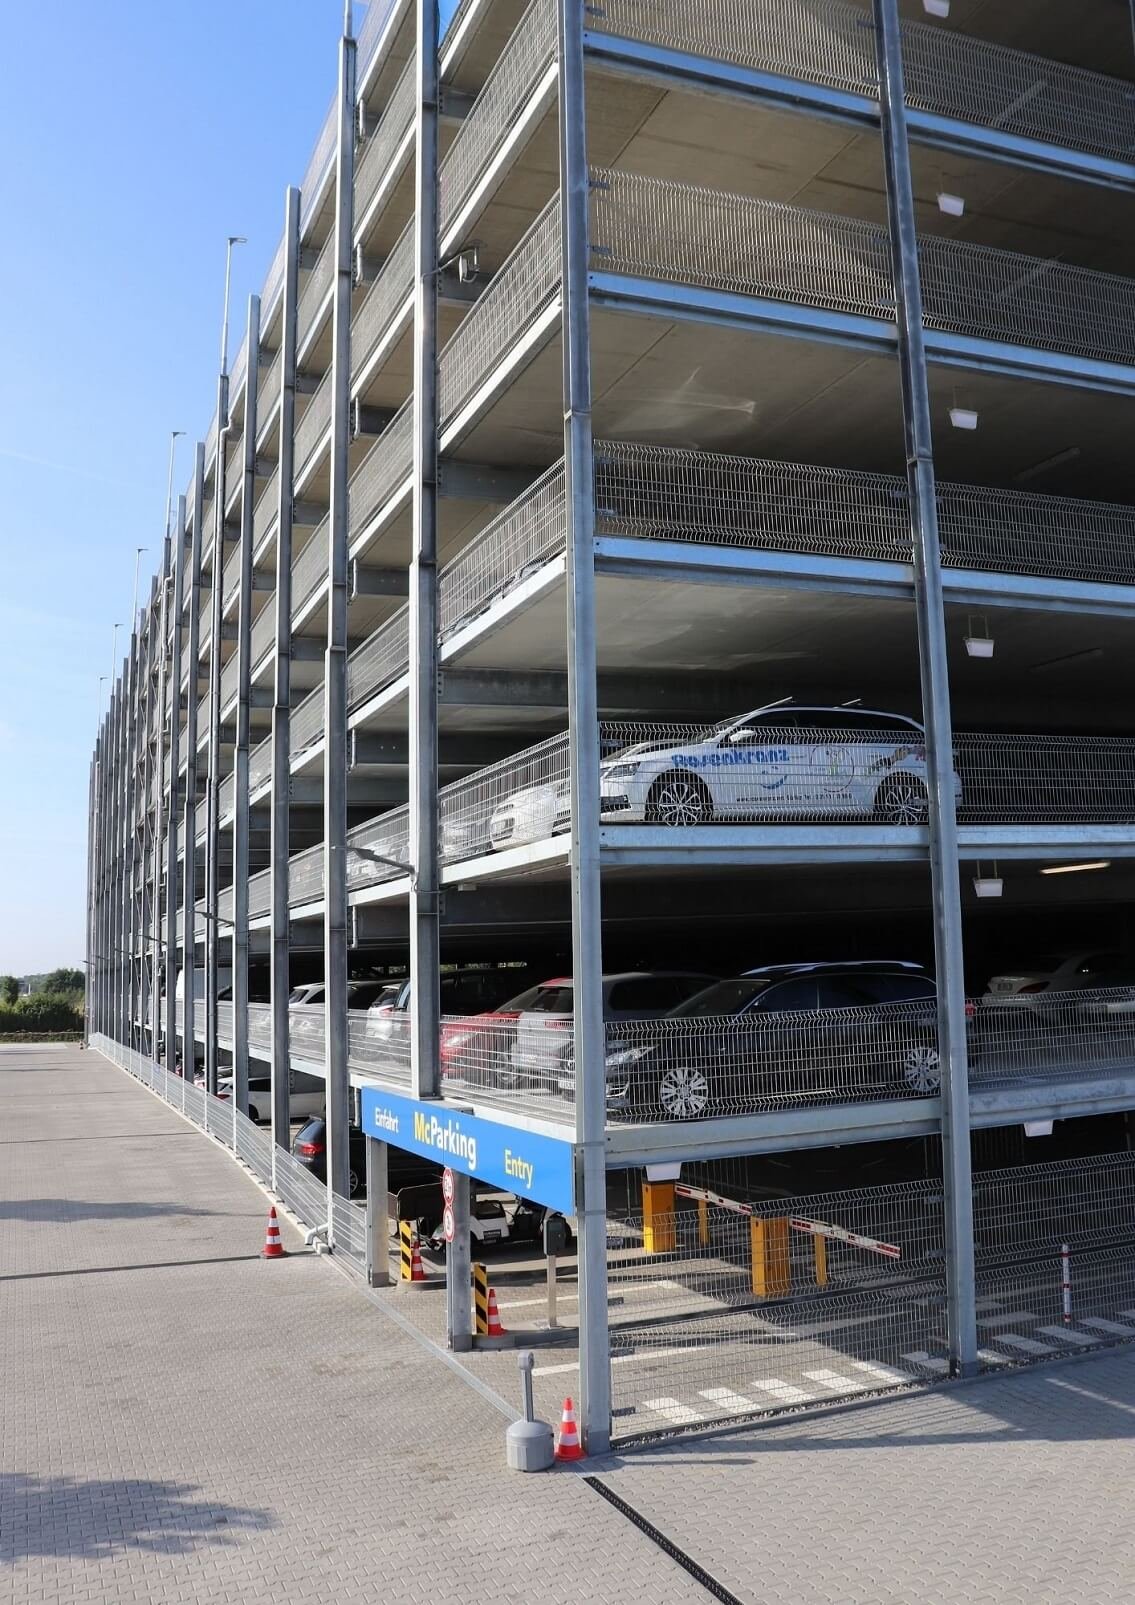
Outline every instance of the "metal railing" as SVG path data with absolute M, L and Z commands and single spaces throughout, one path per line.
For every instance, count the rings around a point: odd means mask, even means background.
M 295 428 L 294 447 L 295 472 L 297 480 L 301 477 L 314 453 L 330 428 L 332 399 L 332 369 L 329 367 L 318 387 L 311 395 Z
M 356 379 L 386 335 L 395 317 L 412 297 L 414 234 L 411 219 L 388 255 L 357 313 L 352 326 L 352 362 Z
M 507 134 L 525 110 L 529 97 L 543 72 L 556 57 L 555 7 L 550 0 L 532 0 L 508 41 L 441 165 L 438 174 L 440 227 L 443 233 L 451 226 Z
M 253 512 L 253 532 L 254 546 L 258 547 L 268 534 L 277 518 L 279 501 L 279 469 L 277 465 L 272 471 L 257 498 Z
M 559 201 L 557 195 L 546 207 L 459 326 L 443 350 L 439 360 L 439 413 L 443 426 L 450 422 L 506 351 L 558 294 L 560 278 L 559 229 Z
M 334 98 L 323 121 L 318 137 L 300 186 L 301 196 L 300 229 L 303 237 L 322 200 L 323 188 L 334 167 L 338 112 L 338 99 Z
M 259 387 L 258 398 L 258 434 L 263 435 L 268 421 L 275 416 L 281 397 L 281 380 L 283 352 L 281 346 L 272 357 Z
M 313 596 L 325 587 L 328 573 L 328 547 L 327 543 L 328 517 L 324 519 L 292 561 L 292 620 L 294 624 L 302 610 Z
M 349 492 L 350 538 L 355 539 L 410 474 L 412 467 L 413 398 L 403 405 L 378 438 L 350 481 Z
M 250 636 L 250 657 L 254 670 L 268 654 L 274 650 L 275 638 L 275 601 L 273 600 L 261 610 L 253 621 Z
M 545 562 L 563 550 L 566 542 L 566 510 L 564 498 L 564 472 L 562 462 L 548 469 L 525 493 L 494 518 L 462 551 L 443 568 L 439 577 L 439 633 L 443 640 L 484 611 L 489 605 L 522 583 Z
M 904 22 L 901 29 L 907 104 L 935 114 L 1000 129 L 1005 133 L 1129 161 L 1135 142 L 1135 112 L 1128 82 L 924 23 Z M 873 29 L 864 9 L 832 0 L 709 0 L 702 5 L 683 0 L 613 0 L 588 17 L 587 26 L 596 32 L 617 35 L 786 77 L 803 80 L 875 100 L 878 86 Z
M 396 0 L 370 0 L 358 37 L 357 48 L 357 79 L 362 82 L 391 16 L 395 10 Z
M 299 296 L 297 312 L 298 344 L 302 347 L 309 334 L 321 307 L 330 293 L 334 276 L 334 263 L 335 237 L 333 229 L 322 246 L 315 263 Z
M 275 303 L 283 288 L 286 263 L 286 241 L 281 237 L 263 283 L 261 294 L 262 327 L 267 327 L 275 310 Z M 267 394 L 268 387 L 264 384 L 262 391 Z
M 596 268 L 687 283 L 888 322 L 894 320 L 894 295 L 887 230 L 858 220 L 672 181 L 613 171 L 597 171 L 592 186 L 592 261 Z M 918 243 L 926 327 L 962 335 L 1032 345 L 1100 360 L 1130 360 L 1135 354 L 1135 280 L 936 236 L 923 236 Z
M 365 220 L 367 209 L 384 182 L 393 183 L 396 177 L 393 164 L 410 131 L 413 121 L 416 72 L 415 62 L 412 57 L 400 75 L 383 110 L 378 126 L 363 144 L 357 163 L 354 200 L 356 228 Z M 402 161 L 410 155 L 408 146 Z

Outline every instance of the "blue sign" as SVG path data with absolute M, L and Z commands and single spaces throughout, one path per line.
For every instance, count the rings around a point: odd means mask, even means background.
M 573 1175 L 573 1143 L 522 1129 L 498 1121 L 457 1112 L 443 1103 L 422 1101 L 370 1087 L 361 1088 L 362 1128 L 367 1134 L 440 1163 L 567 1214 L 574 1210 Z

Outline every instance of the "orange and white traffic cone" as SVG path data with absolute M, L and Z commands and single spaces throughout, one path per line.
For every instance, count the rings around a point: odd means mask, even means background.
M 506 1335 L 506 1330 L 503 1326 L 499 1314 L 495 1291 L 491 1286 L 488 1291 L 487 1308 L 487 1319 L 488 1325 L 487 1336 L 492 1337 L 502 1337 Z
M 573 1402 L 569 1396 L 564 1402 L 559 1440 L 554 1451 L 554 1459 L 562 1461 L 577 1461 L 586 1457 L 580 1441 Z
M 275 1207 L 271 1206 L 269 1213 L 265 1244 L 261 1257 L 268 1259 L 286 1257 L 287 1251 L 283 1248 Z
M 411 1282 L 422 1282 L 426 1280 L 426 1275 L 421 1255 L 419 1238 L 415 1236 L 412 1243 L 411 1274 Z

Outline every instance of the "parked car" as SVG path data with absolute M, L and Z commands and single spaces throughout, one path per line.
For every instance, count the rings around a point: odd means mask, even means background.
M 326 1100 L 326 1085 L 320 1078 L 292 1069 L 289 1078 L 289 1110 L 292 1120 L 322 1114 Z M 271 1119 L 271 1081 L 267 1074 L 250 1074 L 248 1117 L 256 1123 L 268 1123 Z M 218 1098 L 227 1099 L 232 1097 L 233 1078 L 230 1074 L 218 1079 Z
M 871 818 L 893 824 L 919 823 L 926 819 L 928 795 L 923 726 L 903 715 L 871 709 L 781 703 L 756 710 L 716 726 L 699 738 L 679 743 L 653 741 L 632 746 L 601 764 L 601 817 L 685 827 L 715 819 L 760 819 L 785 816 Z M 955 791 L 960 795 L 961 781 L 955 776 Z
M 637 1032 L 620 1041 L 609 1038 L 606 1068 L 609 1110 L 634 1118 L 692 1119 L 750 1111 L 757 1105 L 810 1097 L 847 1098 L 856 1095 L 857 1082 L 927 1095 L 938 1091 L 941 1076 L 937 1037 L 936 986 L 922 965 L 898 961 L 848 961 L 767 966 L 715 983 L 676 1008 L 662 1030 Z M 880 1010 L 884 1004 L 922 1005 L 899 1011 Z
M 405 1187 L 427 1184 L 437 1192 L 437 1220 L 441 1214 L 441 1167 L 430 1160 L 393 1147 L 387 1147 L 388 1191 L 396 1193 Z M 320 1181 L 326 1182 L 326 1125 L 323 1117 L 310 1119 L 297 1131 L 292 1144 L 292 1155 Z M 349 1160 L 352 1197 L 365 1192 L 366 1170 L 365 1132 L 352 1124 L 349 1128 Z
M 443 1016 L 472 1016 L 496 1009 L 515 991 L 517 984 L 530 979 L 530 971 L 525 967 L 476 966 L 443 972 L 440 977 L 441 1012 Z M 388 990 L 373 1002 L 368 1010 L 366 1032 L 368 1039 L 391 1040 L 404 1034 L 408 1024 L 411 996 L 411 981 L 407 978 Z
M 472 1248 L 478 1250 L 506 1243 L 542 1245 L 544 1218 L 553 1212 L 529 1200 L 497 1196 L 472 1198 L 470 1206 L 470 1235 Z M 442 1252 L 446 1246 L 442 1228 L 438 1225 L 428 1236 L 429 1247 L 435 1252 Z M 569 1223 L 567 1229 L 567 1248 L 570 1253 L 574 1247 L 574 1237 Z
M 572 1050 L 573 978 L 559 977 L 538 984 L 504 1004 L 491 1019 L 471 1021 L 471 1027 L 494 1033 L 494 1047 L 485 1057 L 489 1077 L 499 1086 L 532 1086 L 567 1092 L 574 1090 L 574 1058 Z M 614 1029 L 621 1023 L 659 1018 L 707 986 L 715 978 L 702 972 L 618 972 L 602 977 L 604 1020 Z M 449 1060 L 459 1049 L 448 1046 Z M 443 1069 L 448 1057 L 443 1045 Z
M 1076 952 L 1041 955 L 1015 969 L 991 977 L 983 1003 L 996 1005 L 1007 1000 L 1020 1000 L 1049 992 L 1064 993 L 1092 988 L 1099 989 L 1135 986 L 1135 955 L 1115 949 L 1097 949 Z
M 393 983 L 384 978 L 366 978 L 348 980 L 348 1007 L 354 1009 L 367 1009 L 392 986 L 400 983 Z M 325 1004 L 325 984 L 321 981 L 302 984 L 292 989 L 289 995 L 289 1007 L 305 1007 Z

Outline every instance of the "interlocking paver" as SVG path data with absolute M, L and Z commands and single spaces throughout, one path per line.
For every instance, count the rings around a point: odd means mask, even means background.
M 447 1594 L 470 1602 L 702 1601 L 705 1592 L 570 1472 L 523 1479 L 503 1471 L 503 1418 L 390 1322 L 326 1261 L 307 1254 L 285 1222 L 286 1262 L 260 1262 L 266 1207 L 264 1195 L 224 1152 L 93 1052 L 1 1048 L 0 1053 L 0 1352 L 5 1391 L 0 1443 L 0 1600 L 60 1605 L 194 1602 L 433 1601 Z

